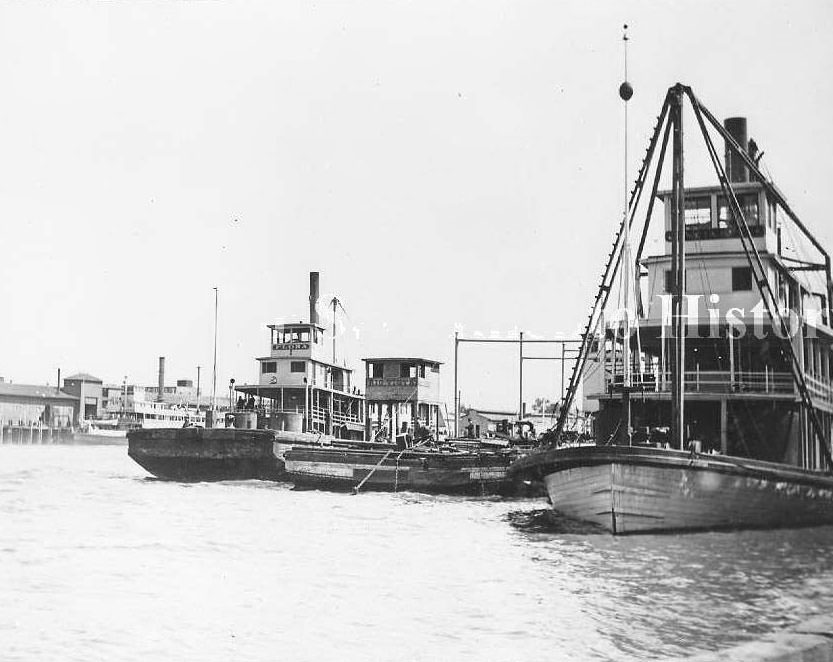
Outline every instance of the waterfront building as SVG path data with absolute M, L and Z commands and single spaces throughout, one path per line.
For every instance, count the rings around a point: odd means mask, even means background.
M 41 385 L 13 384 L 0 377 L 0 425 L 41 425 L 49 427 L 69 427 L 73 425 L 78 409 L 79 401 L 77 397 L 62 391 L 57 387 Z
M 103 398 L 103 383 L 101 379 L 83 372 L 74 374 L 64 379 L 63 391 L 77 398 L 79 404 L 75 423 L 81 425 L 86 421 L 98 419 L 104 415 Z
M 468 436 L 476 438 L 485 437 L 493 437 L 498 434 L 511 435 L 515 424 L 518 419 L 518 411 L 490 410 L 474 408 L 469 408 L 465 414 L 461 414 L 458 428 L 462 436 Z

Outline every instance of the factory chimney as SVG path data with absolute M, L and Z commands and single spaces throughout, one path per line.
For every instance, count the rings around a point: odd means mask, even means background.
M 158 387 L 157 402 L 163 402 L 164 389 L 165 377 L 165 357 L 159 357 Z
M 311 324 L 319 324 L 319 320 L 317 308 L 319 297 L 319 272 L 310 272 L 310 287 L 309 296 L 310 312 L 309 319 Z
M 725 168 L 728 179 L 731 183 L 745 182 L 749 181 L 749 173 L 747 168 L 740 157 L 735 153 L 731 149 L 727 141 L 725 148 Z M 724 127 L 729 134 L 734 138 L 744 152 L 748 152 L 747 125 L 747 119 L 744 117 L 732 117 L 724 120 Z

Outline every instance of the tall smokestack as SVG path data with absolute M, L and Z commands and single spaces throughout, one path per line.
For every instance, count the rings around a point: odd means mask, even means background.
M 317 308 L 319 297 L 319 272 L 310 272 L 310 291 L 309 296 L 310 312 L 309 319 L 311 324 L 318 324 L 319 320 Z
M 157 402 L 163 402 L 164 387 L 165 379 L 165 357 L 159 357 L 158 387 Z
M 747 168 L 739 156 L 732 150 L 727 142 L 725 146 L 725 169 L 730 182 L 745 182 L 749 181 L 749 174 Z M 747 119 L 743 116 L 724 119 L 724 127 L 729 134 L 734 138 L 744 152 L 748 151 L 747 127 Z
M 57 382 L 56 393 L 60 393 L 61 385 L 61 368 L 57 368 Z

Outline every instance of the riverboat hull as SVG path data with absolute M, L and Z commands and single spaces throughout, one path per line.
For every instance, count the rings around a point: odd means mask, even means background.
M 609 446 L 587 446 L 551 450 L 523 458 L 512 471 L 522 473 L 525 466 L 534 468 L 543 481 L 553 508 L 570 517 L 596 524 L 614 534 L 625 534 L 676 531 L 796 527 L 833 523 L 833 476 L 782 464 L 718 455 L 699 454 L 648 447 Z

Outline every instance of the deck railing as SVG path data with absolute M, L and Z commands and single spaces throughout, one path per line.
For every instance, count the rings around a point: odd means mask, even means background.
M 696 369 L 685 373 L 685 392 L 772 394 L 791 394 L 795 392 L 793 377 L 791 373 L 785 373 L 769 371 L 758 372 L 746 371 L 705 371 Z M 633 373 L 631 382 L 635 387 L 650 391 L 661 392 L 671 391 L 671 372 L 662 373 L 658 371 L 651 373 Z M 622 387 L 623 376 L 618 374 L 608 379 L 608 386 L 617 389 Z
M 792 372 L 758 371 L 708 371 L 696 369 L 685 373 L 685 393 L 740 394 L 782 396 L 798 396 Z M 654 372 L 634 373 L 631 379 L 634 387 L 646 391 L 668 393 L 671 389 L 671 373 Z M 817 404 L 824 404 L 833 407 L 833 380 L 808 375 L 804 375 L 811 396 Z M 616 391 L 622 389 L 623 379 L 621 374 L 606 377 L 606 389 Z

